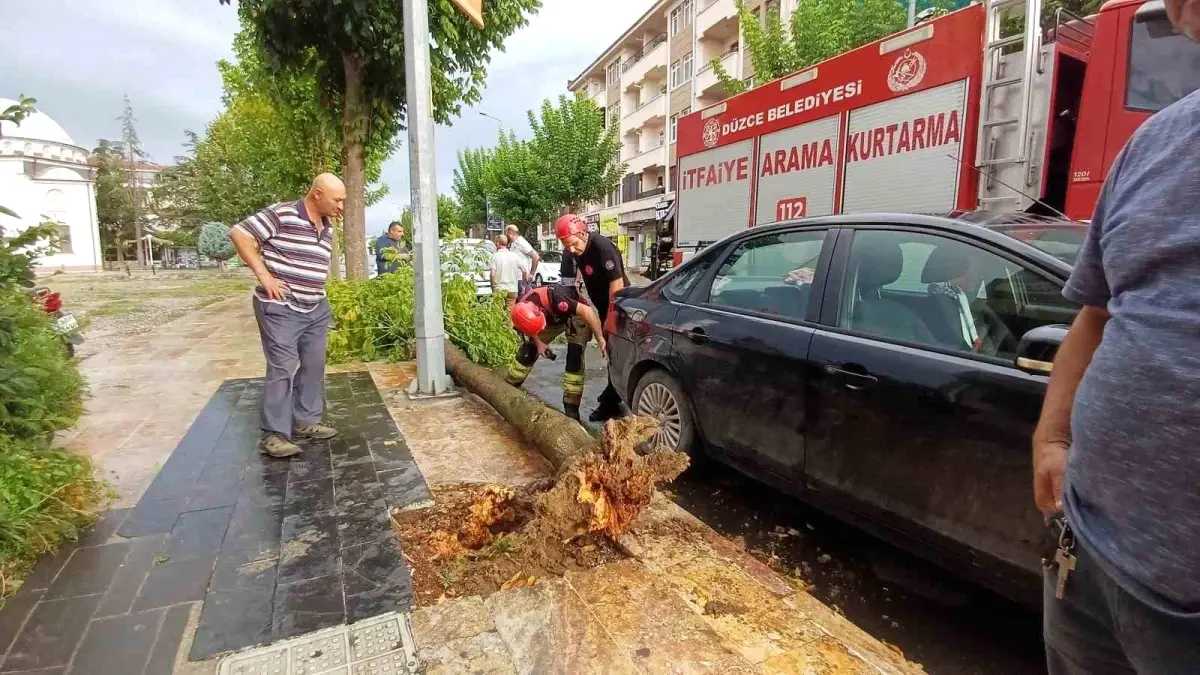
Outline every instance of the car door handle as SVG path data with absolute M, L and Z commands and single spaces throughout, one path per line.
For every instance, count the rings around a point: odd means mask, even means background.
M 823 369 L 826 374 L 842 378 L 845 380 L 844 386 L 848 389 L 856 391 L 860 391 L 868 389 L 878 383 L 878 378 L 870 374 L 860 367 L 852 367 L 852 369 L 843 368 L 830 364 L 826 364 Z
M 686 332 L 688 339 L 697 344 L 706 343 L 709 339 L 709 338 L 703 328 L 695 327 Z

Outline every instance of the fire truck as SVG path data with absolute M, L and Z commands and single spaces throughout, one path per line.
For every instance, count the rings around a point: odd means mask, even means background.
M 929 21 L 763 85 L 679 119 L 675 264 L 738 229 L 809 216 L 859 212 L 945 213 L 957 210 L 1025 211 L 1088 220 L 1109 167 L 1134 130 L 1153 113 L 1200 87 L 1200 47 L 1172 28 L 1161 0 L 1111 0 L 1094 16 L 1083 19 L 1063 10 L 1043 16 L 1042 0 L 988 0 Z

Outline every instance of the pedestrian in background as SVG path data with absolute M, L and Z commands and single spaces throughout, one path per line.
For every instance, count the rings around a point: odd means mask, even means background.
M 1049 517 L 1062 511 L 1074 541 L 1063 569 L 1047 569 L 1044 596 L 1044 632 L 1050 674 L 1200 673 L 1200 452 L 1195 444 L 1200 430 L 1200 360 L 1195 353 L 1200 333 L 1200 173 L 1200 90 L 1155 114 L 1136 131 L 1112 166 L 1064 295 L 1083 305 L 1056 357 L 1034 443 L 1035 495 L 1038 508 Z M 1166 0 L 1166 12 L 1181 33 L 1195 40 L 1200 33 L 1200 0 Z M 1057 600 L 1060 574 L 1067 579 Z
M 259 282 L 252 301 L 267 365 L 261 413 L 261 450 L 274 458 L 290 457 L 302 452 L 295 442 L 332 439 L 338 431 L 322 423 L 326 340 L 332 317 L 325 290 L 332 249 L 332 228 L 329 218 L 341 216 L 347 192 L 341 180 L 330 173 L 317 176 L 308 194 L 302 199 L 271 205 L 235 225 L 229 234 L 240 257 L 253 272 Z
M 538 267 L 540 263 L 540 256 L 534 248 L 521 234 L 519 228 L 515 225 L 509 224 L 505 229 L 505 235 L 508 241 L 509 248 L 514 252 L 526 258 L 529 279 L 533 279 Z M 521 289 L 522 296 L 527 289 L 524 286 Z
M 410 260 L 410 252 L 404 245 L 404 237 L 405 231 L 400 221 L 394 221 L 389 224 L 387 231 L 375 241 L 375 250 L 377 273 L 380 275 L 397 271 L 402 261 Z M 389 255 L 384 255 L 389 249 L 395 252 Z
M 493 257 L 491 269 L 491 284 L 493 293 L 504 293 L 507 308 L 511 311 L 521 290 L 522 283 L 528 281 L 529 275 L 528 260 L 510 249 L 506 235 L 500 235 L 495 238 L 497 250 Z

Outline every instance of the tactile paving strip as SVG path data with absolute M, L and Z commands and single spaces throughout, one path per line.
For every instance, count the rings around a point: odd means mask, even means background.
M 255 648 L 226 656 L 218 666 L 217 675 L 416 675 L 418 670 L 408 614 L 391 613 L 346 626 L 326 629 L 264 647 Z

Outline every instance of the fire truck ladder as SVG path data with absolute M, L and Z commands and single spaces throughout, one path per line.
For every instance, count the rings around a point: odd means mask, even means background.
M 1032 84 L 1038 64 L 1042 38 L 1040 23 L 1043 0 L 986 0 L 986 14 L 984 63 L 976 166 L 985 182 L 1000 168 L 1010 165 L 1027 166 L 1029 161 Z M 1011 106 L 999 105 L 1000 91 L 1006 93 L 1014 86 L 1019 93 L 1016 115 L 1011 114 Z M 1015 151 L 997 157 L 1001 137 L 1015 130 Z M 1021 65 L 1017 74 L 1009 76 L 1005 71 L 1012 59 L 1005 60 L 1004 56 L 1017 53 L 1016 45 L 1020 45 Z M 1021 202 L 1021 195 L 980 197 L 980 205 L 985 208 L 992 202 Z M 1023 23 L 1023 30 L 1011 31 L 1016 23 Z M 1006 35 L 1006 28 L 1012 33 Z

